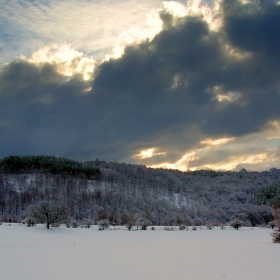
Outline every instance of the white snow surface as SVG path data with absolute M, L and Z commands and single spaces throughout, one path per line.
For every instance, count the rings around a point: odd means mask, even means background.
M 211 230 L 183 231 L 166 231 L 161 227 L 156 227 L 155 231 L 150 230 L 144 231 L 129 231 L 124 229 L 99 231 L 95 225 L 92 229 L 80 228 L 76 229 L 61 227 L 48 230 L 42 225 L 29 228 L 22 224 L 13 224 L 9 225 L 3 223 L 0 227 L 0 279 L 7 280 L 52 279 L 56 280 L 87 279 L 103 280 L 112 279 L 145 279 L 162 280 L 169 279 L 216 280 L 220 279 L 273 280 L 280 279 L 280 244 L 273 244 L 270 235 L 271 230 L 263 228 L 243 228 L 237 231 L 229 228 L 223 230 L 216 228 Z

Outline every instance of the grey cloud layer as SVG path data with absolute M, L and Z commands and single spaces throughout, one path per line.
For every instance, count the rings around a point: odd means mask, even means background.
M 174 18 L 169 14 L 162 12 L 161 16 L 165 28 L 152 40 L 127 47 L 122 58 L 104 62 L 96 68 L 91 91 L 85 94 L 83 90 L 90 85 L 78 77 L 74 77 L 69 81 L 64 81 L 54 65 L 35 65 L 19 60 L 3 67 L 0 74 L 0 126 L 1 134 L 0 157 L 10 154 L 42 153 L 67 156 L 85 160 L 97 157 L 107 160 L 132 160 L 131 155 L 141 148 L 158 147 L 168 152 L 168 159 L 172 161 L 188 149 L 196 147 L 202 138 L 213 137 L 238 136 L 260 131 L 266 127 L 270 121 L 280 120 L 279 102 L 280 46 L 279 28 L 280 24 L 280 6 L 272 1 L 258 1 L 246 5 L 234 0 L 223 2 L 223 27 L 217 32 L 211 31 L 205 21 L 198 17 Z M 218 102 L 213 91 L 217 85 L 226 93 L 235 92 L 239 94 L 239 98 L 231 102 Z M 242 58 L 230 55 L 226 44 L 236 51 L 248 54 Z

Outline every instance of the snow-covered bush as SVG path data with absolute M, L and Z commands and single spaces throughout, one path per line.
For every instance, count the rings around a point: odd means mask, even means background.
M 272 221 L 268 223 L 268 228 L 269 226 L 272 230 L 273 229 L 277 226 L 276 225 L 275 221 Z
M 146 230 L 148 226 L 152 225 L 151 221 L 147 219 L 143 218 L 139 218 L 137 221 L 136 219 L 136 223 L 135 223 L 138 228 L 138 226 L 141 227 L 142 230 Z
M 206 228 L 210 230 L 216 226 L 220 226 L 221 225 L 220 221 L 214 218 L 209 220 L 206 222 Z
M 27 226 L 28 227 L 33 227 L 36 223 L 36 219 L 32 217 L 27 217 L 24 221 L 24 222 Z
M 50 225 L 54 228 L 57 228 L 61 226 L 61 223 L 59 222 L 55 222 L 57 223 L 53 223 Z
M 200 218 L 196 218 L 198 219 L 195 219 L 194 224 L 196 226 L 201 226 L 205 225 L 204 221 Z
M 79 225 L 78 221 L 74 220 L 72 220 L 71 224 L 73 228 L 78 228 L 79 226 Z
M 137 231 L 139 226 L 142 230 L 146 230 L 148 226 L 152 225 L 152 222 L 147 218 L 147 214 L 143 212 L 140 212 L 135 215 L 134 214 L 133 220 L 136 226 L 137 226 Z
M 210 220 L 206 222 L 206 229 L 210 230 L 214 228 L 214 222 L 213 224 L 212 220 Z
M 17 216 L 9 214 L 6 214 L 2 216 L 1 221 L 1 222 L 10 223 L 19 223 L 20 221 L 20 220 Z
M 85 219 L 83 222 L 85 228 L 89 228 L 95 223 L 90 219 Z
M 107 219 L 103 219 L 99 221 L 98 224 L 100 229 L 103 230 L 108 229 L 110 225 L 109 221 Z
M 179 228 L 179 230 L 186 230 L 187 229 L 188 231 L 188 227 L 185 225 L 180 225 Z
M 274 221 L 273 221 L 275 225 L 277 228 L 273 230 L 273 232 L 271 234 L 273 243 L 280 243 L 280 208 L 274 210 Z
M 132 221 L 128 221 L 125 225 L 125 226 L 129 231 L 133 228 L 133 224 Z
M 242 219 L 237 218 L 233 219 L 230 223 L 230 226 L 235 229 L 238 230 L 240 228 L 244 225 L 244 221 L 240 220 Z
M 178 229 L 175 227 L 170 226 L 166 226 L 165 225 L 164 230 L 169 231 L 174 231 Z

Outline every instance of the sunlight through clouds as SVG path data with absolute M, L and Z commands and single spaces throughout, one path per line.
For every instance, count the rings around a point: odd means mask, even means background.
M 218 0 L 161 1 L 157 0 L 107 0 L 101 1 L 73 0 L 65 1 L 49 0 L 26 1 L 16 0 L 2 0 L 0 12 L 0 99 L 1 108 L 0 123 L 1 134 L 6 138 L 1 142 L 4 154 L 15 146 L 26 147 L 26 151 L 47 151 L 89 160 L 95 157 L 106 160 L 125 161 L 152 167 L 172 168 L 181 170 L 206 168 L 221 169 L 259 169 L 280 165 L 279 78 L 279 39 L 280 13 L 279 6 L 273 1 L 265 0 L 261 1 L 245 0 L 228 1 Z M 66 145 L 60 141 L 67 135 Z M 10 134 L 15 140 L 11 145 Z M 46 141 L 48 134 L 53 135 Z
M 147 167 L 156 168 L 161 168 L 172 169 L 176 169 L 182 171 L 187 171 L 188 167 L 188 163 L 195 160 L 199 158 L 198 155 L 197 155 L 200 150 L 196 150 L 198 151 L 192 151 L 187 153 L 180 159 L 174 163 L 170 163 L 166 162 L 154 165 L 151 165 Z
M 60 1 L 53 0 L 47 1 L 38 0 L 33 2 L 16 0 L 15 1 L 3 0 L 4 1 L 0 10 L 0 25 L 3 21 L 3 26 L 11 25 L 9 29 L 6 28 L 6 36 L 11 38 L 20 32 L 21 36 L 18 36 L 21 41 L 13 42 L 15 45 L 15 50 L 10 50 L 16 52 L 18 48 L 25 53 L 15 53 L 15 56 L 22 55 L 29 57 L 31 53 L 45 45 L 52 44 L 70 44 L 75 49 L 94 57 L 95 60 L 100 61 L 104 59 L 106 54 L 110 53 L 117 43 L 119 35 L 126 30 L 133 26 L 139 29 L 145 29 L 145 16 L 153 11 L 162 8 L 162 3 L 158 0 L 144 0 L 140 2 L 135 0 L 129 0 L 113 1 L 109 0 L 97 1 L 78 0 Z M 16 44 L 22 45 L 19 48 Z
M 135 155 L 134 156 L 134 157 L 142 159 L 150 158 L 156 156 L 163 156 L 167 153 L 163 152 L 156 152 L 156 148 L 148 148 L 150 149 L 142 150 L 139 154 Z
M 209 93 L 213 94 L 215 99 L 219 102 L 226 102 L 224 101 L 230 102 L 234 102 L 238 100 L 242 95 L 240 92 L 231 92 L 233 91 L 226 92 L 224 91 L 222 86 L 217 85 L 207 90 Z
M 231 138 L 227 138 L 215 139 L 207 139 L 200 141 L 201 144 L 205 144 L 211 146 L 213 146 L 225 144 L 229 143 L 229 142 L 234 140 L 236 138 L 232 137 Z
M 176 1 L 163 1 L 162 3 L 163 7 L 152 11 L 146 15 L 145 25 L 143 26 L 132 25 L 128 30 L 124 31 L 119 35 L 116 43 L 111 54 L 106 54 L 105 60 L 109 60 L 111 58 L 118 58 L 122 56 L 127 45 L 138 43 L 142 41 L 147 39 L 152 40 L 162 29 L 162 22 L 159 15 L 160 12 L 165 11 L 172 14 L 176 18 L 180 18 L 188 16 L 201 16 L 209 25 L 213 30 L 217 30 L 221 23 L 221 16 L 219 15 L 220 5 L 220 0 L 216 1 L 214 7 L 212 8 L 201 0 L 191 0 L 186 2 L 186 4 Z
M 75 50 L 69 45 L 66 44 L 63 45 L 53 44 L 44 47 L 33 54 L 29 60 L 30 62 L 38 64 L 43 63 L 48 63 L 57 65 L 58 72 L 63 75 L 71 77 L 76 74 L 81 74 L 84 80 L 88 80 L 92 78 L 92 76 L 96 63 L 94 59 L 90 57 L 86 57 L 83 53 Z
M 236 167 L 245 164 L 250 164 L 250 165 L 254 164 L 263 163 L 268 159 L 268 155 L 265 153 L 260 153 L 262 154 L 251 155 L 231 157 L 226 160 L 229 162 L 223 162 L 211 164 L 211 163 L 199 166 L 192 167 L 191 169 L 194 170 L 203 169 L 222 170 L 236 170 Z

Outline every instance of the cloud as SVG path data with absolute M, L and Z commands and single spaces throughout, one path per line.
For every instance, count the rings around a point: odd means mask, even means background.
M 145 19 L 147 11 L 156 10 L 163 7 L 160 0 L 144 0 L 140 2 L 133 0 L 121 0 L 117 1 L 107 0 L 100 1 L 74 0 L 64 1 L 50 0 L 24 1 L 16 0 L 14 1 L 6 0 L 1 1 L 0 18 L 0 31 L 1 38 L 5 37 L 3 44 L 3 52 L 0 48 L 0 56 L 4 62 L 8 62 L 21 51 L 23 55 L 29 56 L 39 48 L 52 43 L 61 44 L 70 44 L 74 48 L 90 55 L 94 55 L 96 60 L 100 60 L 104 59 L 106 54 L 110 53 L 117 41 L 119 34 L 133 26 L 139 26 L 141 29 L 146 27 Z M 11 49 L 11 53 L 7 58 L 5 49 Z
M 137 158 L 144 159 L 149 158 L 157 156 L 164 156 L 165 154 L 165 152 L 156 152 L 156 148 L 148 148 L 150 149 L 143 150 L 138 154 L 133 156 Z
M 154 166 L 164 166 L 170 168 L 238 168 L 243 166 L 261 169 L 261 162 L 267 168 L 277 163 L 278 134 L 280 90 L 279 75 L 278 27 L 272 24 L 271 17 L 277 22 L 280 17 L 280 6 L 274 1 L 250 1 L 245 3 L 235 0 L 218 1 L 212 8 L 195 3 L 184 5 L 166 1 L 164 10 L 159 10 L 151 29 L 131 29 L 127 34 L 137 34 L 130 42 L 120 39 L 124 46 L 119 55 L 97 62 L 90 56 L 70 48 L 63 49 L 68 55 L 66 59 L 60 52 L 61 48 L 40 50 L 29 59 L 19 59 L 3 66 L 0 73 L 0 125 L 1 135 L 5 135 L 1 140 L 0 156 L 15 153 L 41 153 L 61 155 L 84 160 L 98 157 L 105 160 L 134 162 Z M 162 30 L 154 29 L 158 18 L 162 23 Z M 149 36 L 142 36 L 146 31 Z M 139 30 L 144 32 L 138 36 Z
M 96 64 L 95 60 L 91 57 L 87 57 L 81 52 L 75 51 L 77 50 L 72 49 L 70 45 L 65 45 L 52 44 L 47 46 L 32 54 L 31 58 L 28 60 L 32 63 L 39 64 L 46 63 L 56 65 L 57 71 L 61 74 L 65 76 L 72 76 L 77 74 L 81 74 L 84 80 L 88 80 L 92 78 L 92 74 L 94 70 Z M 25 59 L 25 57 L 22 58 Z

